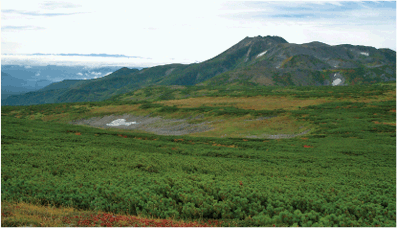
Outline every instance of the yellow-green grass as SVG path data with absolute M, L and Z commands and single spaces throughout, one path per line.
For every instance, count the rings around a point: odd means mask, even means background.
M 319 104 L 324 103 L 328 101 L 327 99 L 301 99 L 292 97 L 272 96 L 257 96 L 253 97 L 201 97 L 176 100 L 159 101 L 158 103 L 171 106 L 175 105 L 180 108 L 194 108 L 202 106 L 233 106 L 240 109 L 267 110 L 281 109 L 290 110 L 295 110 L 301 107 Z
M 161 219 L 153 217 L 147 218 L 140 216 L 136 216 L 98 211 L 79 210 L 69 207 L 56 207 L 49 205 L 45 206 L 22 202 L 15 202 L 11 203 L 4 200 L 1 204 L 1 227 L 65 227 L 110 226 L 119 227 L 123 226 L 132 227 L 147 227 L 162 226 L 167 227 L 171 226 L 178 227 L 209 227 L 220 226 L 223 222 L 213 221 L 201 221 L 203 220 L 192 221 L 176 220 L 171 218 L 167 219 Z
M 17 227 L 26 226 L 34 226 L 53 227 L 66 226 L 62 220 L 65 216 L 74 216 L 83 213 L 71 208 L 57 208 L 49 206 L 39 206 L 22 202 L 16 203 L 2 202 L 1 209 L 2 213 L 1 220 L 1 226 L 13 226 Z
M 243 116 L 216 116 L 206 113 L 202 113 L 204 118 L 187 120 L 191 123 L 209 122 L 209 126 L 213 128 L 209 131 L 190 134 L 193 136 L 216 137 L 244 137 L 257 136 L 265 134 L 295 134 L 316 127 L 308 123 L 300 122 L 290 116 L 288 111 L 290 111 L 309 106 L 338 101 L 353 102 L 362 102 L 366 103 L 373 102 L 391 100 L 395 100 L 396 96 L 396 89 L 383 94 L 369 97 L 354 98 L 348 95 L 337 98 L 332 97 L 312 98 L 299 98 L 292 96 L 274 96 L 230 97 L 229 96 L 217 97 L 209 97 L 205 96 L 185 99 L 180 99 L 159 101 L 153 103 L 169 106 L 176 106 L 181 111 L 172 112 L 157 112 L 162 108 L 154 108 L 144 109 L 140 108 L 141 104 L 103 105 L 98 106 L 92 105 L 74 105 L 70 107 L 77 109 L 82 108 L 86 111 L 79 113 L 70 113 L 66 112 L 51 114 L 45 114 L 38 112 L 32 112 L 27 116 L 20 115 L 17 110 L 9 113 L 18 118 L 39 119 L 46 121 L 53 121 L 66 123 L 73 120 L 98 116 L 130 114 L 137 116 L 155 115 L 159 115 L 164 118 L 181 119 L 195 116 L 199 114 L 198 112 L 186 112 L 182 111 L 185 108 L 197 108 L 202 106 L 217 107 L 233 107 L 248 110 L 273 110 L 282 109 L 288 112 L 280 114 L 276 117 L 261 120 L 248 114 Z M 303 94 L 311 91 L 299 91 L 293 88 L 279 88 L 278 92 L 288 92 L 291 94 Z M 196 92 L 202 94 L 210 90 L 204 89 Z M 382 124 L 395 125 L 395 123 L 389 122 Z M 338 93 L 335 91 L 330 91 L 327 93 Z
M 295 134 L 307 130 L 312 127 L 309 123 L 299 121 L 292 117 L 288 115 L 283 114 L 278 116 L 267 119 L 262 119 L 248 115 L 240 117 L 227 117 L 221 116 L 214 119 L 210 126 L 214 128 L 209 131 L 191 134 L 192 136 L 215 137 L 241 138 L 248 137 L 252 137 L 258 136 L 260 139 L 262 134 Z

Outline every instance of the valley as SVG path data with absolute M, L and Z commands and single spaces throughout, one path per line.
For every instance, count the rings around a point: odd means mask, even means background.
M 188 1 L 50 1 L 46 0 L 24 1 L 4 0 L 1 9 L 1 59 L 1 227 L 397 227 L 396 98 L 396 1 Z
M 395 226 L 396 212 L 396 148 L 395 143 L 396 121 L 396 86 L 393 81 L 368 85 L 338 86 L 183 86 L 152 86 L 115 96 L 105 101 L 45 104 L 26 106 L 2 106 L 2 206 L 2 226 L 24 226 L 46 224 L 61 226 L 131 226 L 135 224 L 141 226 L 178 224 L 184 226 Z M 132 124 L 113 127 L 107 124 L 119 119 Z M 196 126 L 205 127 L 202 131 L 188 131 Z M 270 137 L 273 135 L 288 135 L 294 137 Z M 44 214 L 43 210 L 50 211 L 54 215 Z M 173 128 L 178 134 L 170 134 Z M 135 127 L 146 122 L 144 127 Z

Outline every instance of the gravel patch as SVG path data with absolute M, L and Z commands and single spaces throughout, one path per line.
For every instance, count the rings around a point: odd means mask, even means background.
M 207 121 L 194 124 L 186 122 L 190 120 L 198 120 L 203 118 L 203 115 L 194 116 L 184 119 L 166 119 L 161 117 L 139 116 L 128 114 L 122 115 L 113 115 L 101 117 L 95 117 L 88 119 L 77 120 L 69 122 L 70 124 L 81 125 L 86 125 L 94 127 L 109 129 L 110 128 L 114 128 L 130 130 L 139 130 L 160 135 L 183 135 L 208 131 L 214 129 L 209 125 L 213 122 Z M 270 134 L 252 135 L 244 136 L 242 137 L 249 138 L 282 139 L 291 138 L 307 134 L 311 129 L 299 133 L 293 134 L 276 134 L 272 135 Z M 274 115 L 269 117 L 262 117 L 253 120 L 262 120 L 275 117 Z M 254 121 L 252 120 L 244 120 L 247 121 Z
M 94 127 L 103 128 L 114 128 L 130 130 L 140 130 L 157 134 L 162 135 L 181 135 L 202 132 L 214 129 L 207 125 L 211 122 L 204 122 L 196 124 L 191 124 L 186 121 L 190 119 L 196 120 L 201 118 L 201 116 L 192 117 L 187 119 L 165 119 L 161 117 L 140 116 L 136 116 L 129 114 L 125 114 L 123 115 L 113 115 L 101 117 L 95 117 L 88 119 L 83 119 L 69 122 L 70 124 L 81 125 L 86 125 Z M 118 126 L 114 124 L 109 124 L 115 121 L 118 122 L 124 122 L 129 123 L 136 122 L 133 124 L 126 124 Z

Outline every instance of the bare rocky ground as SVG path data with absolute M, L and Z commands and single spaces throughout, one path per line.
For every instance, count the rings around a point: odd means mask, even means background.
M 161 117 L 140 116 L 136 116 L 129 114 L 125 114 L 123 115 L 113 115 L 101 117 L 95 117 L 88 119 L 84 119 L 70 122 L 71 124 L 84 125 L 88 125 L 93 127 L 106 128 L 116 128 L 130 130 L 140 130 L 156 134 L 163 135 L 182 135 L 201 132 L 207 131 L 212 129 L 208 124 L 211 122 L 204 122 L 196 124 L 192 124 L 187 122 L 187 121 L 195 118 L 187 119 L 165 119 Z M 128 126 L 124 125 L 118 126 L 108 126 L 106 125 L 117 119 L 124 119 L 128 122 L 136 122 L 136 124 L 132 124 Z
M 195 120 L 200 119 L 204 116 L 199 116 L 182 119 L 167 119 L 160 117 L 140 116 L 136 116 L 129 114 L 125 114 L 123 115 L 113 115 L 101 117 L 95 117 L 88 119 L 84 119 L 72 121 L 71 120 L 70 124 L 82 125 L 86 125 L 94 127 L 103 128 L 114 128 L 130 130 L 139 130 L 156 134 L 161 135 L 183 135 L 208 131 L 214 129 L 210 126 L 211 122 L 208 121 L 195 124 L 188 123 L 189 120 Z M 274 135 L 266 134 L 259 135 L 241 136 L 248 138 L 257 138 L 276 139 L 291 138 L 303 135 L 308 133 L 310 129 L 303 132 L 294 134 L 272 134 Z M 115 126 L 108 126 L 107 124 L 120 119 L 125 119 L 125 122 L 136 122 L 136 124 Z M 268 119 L 273 117 L 263 117 L 256 120 Z M 245 120 L 248 121 L 253 121 L 251 120 Z

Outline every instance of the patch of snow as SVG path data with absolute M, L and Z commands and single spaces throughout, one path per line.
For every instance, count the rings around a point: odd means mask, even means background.
M 336 77 L 336 73 L 335 72 L 334 77 Z
M 119 126 L 123 125 L 128 126 L 132 124 L 136 124 L 135 120 L 134 122 L 126 122 L 126 120 L 124 119 L 118 119 L 116 120 L 115 120 L 110 123 L 106 124 L 108 126 Z
M 267 51 L 265 51 L 263 52 L 259 54 L 258 54 L 256 58 L 263 56 L 265 54 L 266 54 Z
M 339 78 L 335 79 L 332 83 L 332 86 L 340 85 L 339 84 L 343 81 Z
M 360 52 L 361 55 L 369 56 L 369 53 L 365 52 Z

